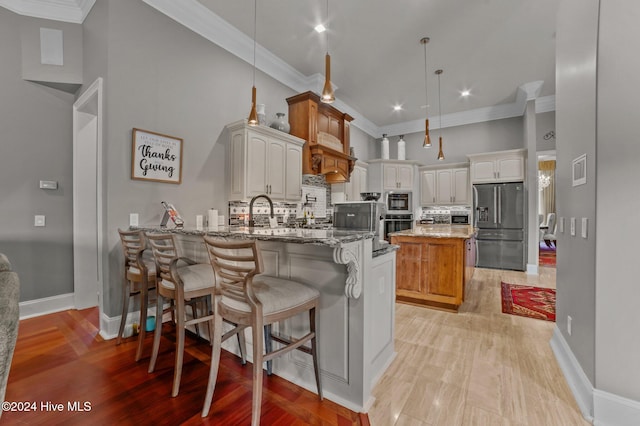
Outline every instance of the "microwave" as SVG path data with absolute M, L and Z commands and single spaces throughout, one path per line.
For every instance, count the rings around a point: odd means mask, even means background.
M 385 193 L 385 199 L 386 209 L 388 214 L 412 214 L 412 192 L 408 191 L 390 191 Z

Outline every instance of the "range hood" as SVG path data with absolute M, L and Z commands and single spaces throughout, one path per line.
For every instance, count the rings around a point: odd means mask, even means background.
M 286 99 L 289 106 L 289 120 L 291 127 L 290 133 L 307 141 L 303 148 L 303 174 L 325 175 L 326 181 L 331 184 L 336 183 L 348 182 L 357 159 L 350 154 L 349 134 L 352 117 L 338 110 L 330 105 L 321 103 L 319 95 L 312 92 L 306 92 Z

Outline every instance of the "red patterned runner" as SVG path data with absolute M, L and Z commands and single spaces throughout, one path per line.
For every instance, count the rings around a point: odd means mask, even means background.
M 518 285 L 501 282 L 502 308 L 503 313 L 551 321 L 555 321 L 555 311 L 556 291 L 552 289 L 529 286 Z

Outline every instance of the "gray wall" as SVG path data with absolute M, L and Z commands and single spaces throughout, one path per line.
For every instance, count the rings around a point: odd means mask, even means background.
M 640 35 L 640 28 L 637 22 L 640 15 L 640 2 L 601 1 L 598 50 L 597 121 L 597 228 L 588 227 L 597 242 L 596 253 L 596 295 L 595 299 L 596 369 L 595 382 L 598 389 L 640 402 L 640 312 L 637 303 L 640 298 L 637 268 L 637 243 L 640 239 L 638 223 L 640 204 L 638 185 L 640 181 L 638 130 L 640 115 L 637 105 L 640 89 L 637 83 L 640 72 L 640 60 L 635 53 Z M 620 209 L 611 206 L 620 206 L 631 215 L 620 214 Z
M 427 149 L 422 147 L 424 133 L 422 132 L 405 135 L 404 139 L 406 143 L 406 159 L 417 161 L 425 165 L 433 165 L 438 164 L 468 162 L 467 154 L 506 150 L 510 149 L 523 148 L 523 130 L 522 117 L 513 118 L 446 128 L 442 129 L 443 145 L 443 151 L 446 159 L 442 162 L 437 161 L 439 129 L 431 130 L 430 134 L 432 142 L 432 147 Z M 390 156 L 391 160 L 397 158 L 397 146 L 398 136 L 389 136 Z M 380 158 L 381 154 L 380 139 L 375 142 L 375 158 Z
M 106 315 L 113 316 L 118 314 L 120 303 L 120 272 L 121 254 L 116 229 L 128 227 L 129 213 L 139 213 L 141 224 L 159 224 L 162 215 L 161 200 L 174 203 L 189 226 L 195 225 L 195 216 L 212 207 L 227 215 L 226 157 L 224 125 L 248 116 L 251 100 L 252 66 L 202 38 L 140 1 L 102 1 L 93 8 L 85 22 L 85 61 L 87 72 L 85 81 L 88 85 L 98 76 L 105 77 L 106 110 L 104 148 L 106 166 L 106 248 L 109 257 L 105 272 L 106 282 L 104 296 Z M 179 137 L 184 140 L 182 185 L 130 180 L 131 132 L 134 127 Z M 288 112 L 285 99 L 296 93 L 258 71 L 256 79 L 258 102 L 266 104 L 268 120 L 274 119 L 276 112 Z M 354 130 L 353 143 L 357 150 L 366 151 L 366 135 Z
M 556 89 L 556 136 L 559 141 L 556 148 L 557 162 L 556 176 L 557 204 L 557 217 L 565 219 L 565 231 L 557 233 L 558 252 L 557 257 L 557 310 L 556 323 L 588 378 L 595 386 L 595 290 L 596 240 L 595 236 L 596 208 L 596 73 L 598 6 L 599 0 L 566 0 L 560 3 L 557 22 Z M 572 187 L 572 159 L 587 153 L 587 184 Z M 589 239 L 580 238 L 580 217 L 589 218 Z M 576 236 L 569 236 L 569 217 L 577 218 Z M 572 316 L 572 335 L 567 334 L 567 316 Z M 623 299 L 629 295 L 619 294 Z
M 556 138 L 545 140 L 544 137 L 549 131 L 555 131 L 555 110 L 554 111 L 536 114 L 536 152 L 545 151 L 551 151 L 556 149 Z
M 21 26 L 26 25 L 39 31 L 39 26 L 58 28 L 56 22 L 20 16 L 0 7 L 0 55 L 2 62 L 0 69 L 0 193 L 0 251 L 7 255 L 20 276 L 21 284 L 21 301 L 29 300 L 73 292 L 72 219 L 72 118 L 71 111 L 73 95 L 34 83 L 22 80 L 21 63 Z M 39 180 L 53 180 L 58 182 L 58 190 L 39 190 Z M 34 215 L 46 215 L 46 227 L 34 227 Z

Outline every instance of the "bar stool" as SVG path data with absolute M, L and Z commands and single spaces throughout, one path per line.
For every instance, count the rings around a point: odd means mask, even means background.
M 213 324 L 213 314 L 209 312 L 206 300 L 209 295 L 213 301 L 215 290 L 215 280 L 213 270 L 209 264 L 199 264 L 185 257 L 179 257 L 173 234 L 155 234 L 147 233 L 147 237 L 155 259 L 158 275 L 156 315 L 157 320 L 154 336 L 152 354 L 148 371 L 150 374 L 154 371 L 160 343 L 162 324 L 162 317 L 165 312 L 162 308 L 164 299 L 168 299 L 174 302 L 166 311 L 173 310 L 175 314 L 177 342 L 175 358 L 172 398 L 178 395 L 182 370 L 185 335 L 185 329 L 190 325 L 195 325 L 202 322 L 208 322 L 210 336 L 214 333 Z M 205 302 L 205 315 L 200 317 L 196 315 L 191 319 L 186 319 L 185 305 L 190 301 L 196 302 L 200 301 Z M 225 339 L 238 333 L 241 356 L 244 364 L 246 351 L 244 338 L 240 338 L 237 328 L 225 334 Z
M 261 275 L 263 271 L 263 261 L 255 240 L 225 241 L 206 236 L 204 238 L 213 269 L 218 279 L 214 308 L 214 331 L 211 364 L 208 385 L 201 417 L 206 417 L 209 413 L 215 388 L 219 364 L 222 336 L 222 320 L 226 319 L 245 327 L 252 327 L 253 349 L 253 384 L 252 425 L 258 425 L 260 420 L 263 373 L 263 363 L 292 350 L 297 349 L 312 355 L 318 394 L 322 401 L 322 394 L 318 362 L 316 338 L 317 309 L 320 295 L 317 290 L 291 280 Z M 302 312 L 309 312 L 310 332 L 296 340 L 279 335 L 268 336 L 284 346 L 263 355 L 263 342 L 264 326 L 290 318 Z M 311 348 L 302 345 L 310 341 Z
M 148 297 L 149 291 L 156 289 L 156 270 L 155 263 L 152 258 L 144 259 L 143 254 L 146 248 L 144 235 L 142 231 L 125 231 L 118 229 L 124 254 L 124 271 L 122 291 L 123 303 L 121 318 L 116 344 L 118 346 L 121 342 L 129 307 L 129 301 L 131 297 L 140 296 L 140 324 L 138 338 L 138 346 L 134 361 L 138 361 L 141 357 L 145 338 L 146 328 Z

